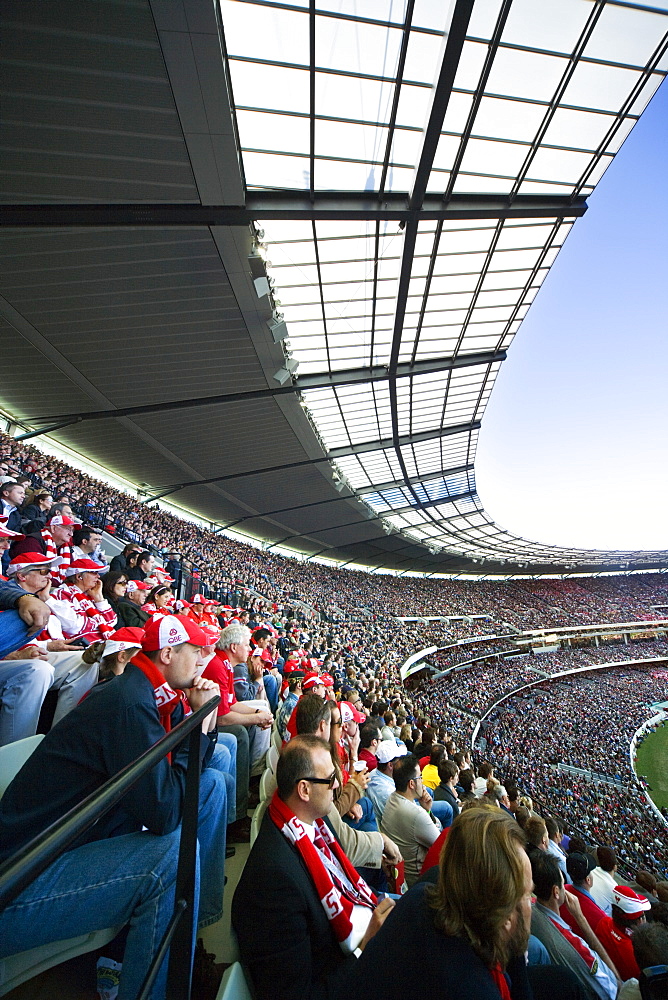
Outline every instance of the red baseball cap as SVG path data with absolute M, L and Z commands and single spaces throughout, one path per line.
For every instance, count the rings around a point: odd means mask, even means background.
M 302 685 L 302 691 L 308 691 L 319 685 L 324 685 L 324 682 L 322 678 L 317 672 L 309 671 L 305 675 Z
M 166 615 L 157 620 L 153 619 L 147 624 L 141 644 L 143 651 L 155 651 L 170 646 L 179 645 L 186 642 L 198 647 L 202 647 L 211 644 L 205 632 L 190 619 L 180 615 Z
M 24 534 L 20 533 L 7 529 L 4 523 L 0 523 L 0 538 L 7 538 L 18 539 L 26 537 Z M 3 520 L 8 520 L 8 517 Z
M 341 719 L 342 723 L 346 723 L 350 721 L 354 721 L 359 724 L 363 724 L 367 721 L 365 715 L 361 713 L 349 702 L 345 701 L 341 701 L 339 704 L 341 715 Z
M 201 625 L 201 630 L 207 638 L 206 646 L 215 646 L 219 638 L 220 638 L 221 630 L 212 626 L 206 625 Z
M 73 561 L 69 566 L 64 567 L 64 575 L 71 576 L 86 572 L 90 572 L 102 575 L 108 571 L 109 565 L 97 563 L 90 559 L 79 559 Z
M 130 648 L 141 648 L 144 634 L 144 629 L 137 627 L 122 627 L 109 635 L 105 641 L 104 656 L 108 656 L 120 651 Z
M 49 519 L 47 523 L 49 526 L 54 525 L 77 527 L 81 527 L 81 522 L 80 522 L 65 515 L 58 513 Z
M 198 594 L 193 597 L 193 604 L 206 605 L 215 605 L 217 606 L 221 603 L 212 598 L 205 597 L 200 594 Z
M 127 592 L 131 593 L 137 590 L 149 591 L 152 589 L 151 585 L 139 580 L 129 580 L 127 586 Z
M 28 571 L 36 569 L 47 568 L 58 566 L 62 563 L 62 557 L 48 557 L 40 553 L 32 552 L 28 552 L 17 556 L 11 560 L 7 569 L 7 575 L 11 576 L 20 571 Z
M 625 916 L 631 919 L 637 919 L 641 917 L 643 913 L 651 908 L 651 903 L 646 897 L 638 894 L 630 887 L 625 885 L 618 885 L 613 889 L 612 896 L 612 903 L 622 910 Z

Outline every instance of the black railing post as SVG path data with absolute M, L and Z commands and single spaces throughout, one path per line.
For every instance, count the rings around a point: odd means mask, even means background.
M 197 843 L 200 773 L 200 729 L 194 729 L 189 738 L 189 751 L 175 895 L 177 906 L 183 901 L 186 905 L 183 915 L 176 928 L 170 951 L 167 996 L 169 1000 L 189 1000 L 190 994 L 193 930 L 197 922 L 197 916 L 194 912 L 194 893 L 197 862 Z

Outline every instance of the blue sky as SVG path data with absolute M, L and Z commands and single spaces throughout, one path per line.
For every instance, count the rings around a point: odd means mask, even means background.
M 533 305 L 502 366 L 484 418 L 476 462 L 477 486 L 486 511 L 503 527 L 544 543 L 604 548 L 668 548 L 668 208 L 668 85 L 664 82 L 591 197 L 587 214 L 575 225 Z

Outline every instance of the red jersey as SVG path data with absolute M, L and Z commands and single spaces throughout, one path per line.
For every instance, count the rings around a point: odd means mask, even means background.
M 216 683 L 220 687 L 221 700 L 217 707 L 217 718 L 225 716 L 237 701 L 234 690 L 234 678 L 233 669 L 229 661 L 221 652 L 217 651 L 207 665 L 203 672 L 204 677 Z
M 623 982 L 633 977 L 639 978 L 640 970 L 636 961 L 633 949 L 632 938 L 624 929 L 616 925 L 611 916 L 604 916 L 597 926 L 596 934 L 604 948 L 608 953 L 618 972 Z

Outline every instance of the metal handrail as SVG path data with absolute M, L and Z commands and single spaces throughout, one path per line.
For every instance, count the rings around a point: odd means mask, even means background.
M 170 955 L 168 995 L 173 1000 L 190 1000 L 190 962 L 192 943 L 194 880 L 196 862 L 200 759 L 199 755 L 201 724 L 221 699 L 217 694 L 184 720 L 131 763 L 26 844 L 0 867 L 0 911 L 12 901 L 99 819 L 108 812 L 143 775 L 190 736 L 177 875 L 174 913 L 152 962 L 137 1000 L 147 997 L 168 948 L 173 939 Z

